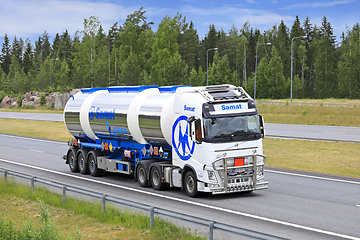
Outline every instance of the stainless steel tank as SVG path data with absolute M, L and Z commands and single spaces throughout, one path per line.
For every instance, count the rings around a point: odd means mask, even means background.
M 71 134 L 76 137 L 87 137 L 95 141 L 102 135 L 108 136 L 131 137 L 136 141 L 140 143 L 147 143 L 152 141 L 171 144 L 171 130 L 174 95 L 177 87 L 165 87 L 159 88 L 156 86 L 134 86 L 132 87 L 112 87 L 106 88 L 84 89 L 70 98 L 65 107 L 64 112 L 64 119 L 66 127 Z

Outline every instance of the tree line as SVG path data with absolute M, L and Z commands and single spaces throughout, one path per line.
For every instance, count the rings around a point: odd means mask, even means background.
M 313 25 L 308 17 L 302 22 L 297 16 L 290 29 L 283 21 L 262 33 L 257 29 L 253 29 L 248 21 L 238 30 L 234 25 L 227 33 L 222 29 L 218 31 L 212 23 L 205 37 L 200 39 L 192 21 L 188 22 L 186 18 L 179 13 L 174 17 L 164 16 L 155 33 L 152 29 L 153 22 L 147 22 L 146 11 L 141 8 L 128 16 L 126 20 L 121 26 L 117 21 L 106 33 L 97 17 L 93 16 L 83 20 L 83 30 L 78 30 L 72 38 L 66 29 L 61 35 L 57 33 L 51 44 L 49 38 L 49 34 L 45 31 L 33 45 L 28 39 L 24 40 L 15 36 L 11 44 L 6 33 L 0 55 L 0 90 L 3 94 L 7 93 L 20 94 L 31 90 L 50 91 L 64 91 L 69 89 L 121 85 L 191 85 L 196 86 L 228 83 L 244 87 L 250 95 L 254 95 L 255 80 L 256 78 L 256 98 L 289 98 L 292 81 L 293 98 L 360 98 L 360 28 L 358 23 L 342 32 L 341 43 L 337 43 L 330 23 L 324 15 L 321 26 Z

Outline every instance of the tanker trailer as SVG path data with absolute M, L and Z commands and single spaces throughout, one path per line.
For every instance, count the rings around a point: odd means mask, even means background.
M 151 186 L 158 191 L 168 187 L 180 187 L 191 197 L 197 196 L 199 192 L 210 192 L 214 194 L 237 192 L 247 192 L 267 188 L 268 184 L 264 179 L 264 166 L 266 158 L 263 154 L 262 140 L 265 134 L 263 120 L 250 96 L 242 88 L 231 85 L 217 85 L 202 87 L 180 86 L 161 87 L 155 86 L 137 86 L 82 89 L 80 92 L 70 97 L 64 109 L 64 121 L 67 128 L 74 138 L 69 141 L 67 154 L 63 158 L 72 171 L 99 177 L 103 172 L 109 172 L 133 175 L 135 180 L 143 187 Z

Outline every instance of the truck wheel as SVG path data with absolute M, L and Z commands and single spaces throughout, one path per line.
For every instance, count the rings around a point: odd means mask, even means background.
M 76 150 L 73 148 L 69 149 L 69 150 L 67 154 L 67 159 L 69 166 L 70 170 L 73 172 L 79 172 L 78 161 L 77 163 L 76 154 Z
M 86 152 L 82 149 L 81 149 L 78 154 L 77 157 L 78 164 L 79 168 L 81 174 L 88 174 L 89 172 L 88 162 L 86 160 L 86 156 L 87 156 Z
M 160 166 L 156 164 L 151 169 L 150 175 L 151 183 L 152 187 L 156 190 L 162 190 L 165 186 L 165 184 L 160 180 L 162 180 Z
M 97 154 L 93 151 L 90 151 L 88 155 L 88 163 L 89 171 L 92 176 L 97 177 L 101 176 L 102 170 L 100 169 L 98 169 L 96 158 Z
M 137 180 L 139 183 L 141 187 L 146 187 L 148 186 L 147 171 L 148 173 L 146 166 L 143 165 L 145 164 L 139 163 L 139 165 L 137 169 Z
M 193 172 L 194 171 L 188 171 L 185 176 L 185 190 L 188 196 L 191 197 L 197 197 L 198 195 L 197 184 L 197 180 Z

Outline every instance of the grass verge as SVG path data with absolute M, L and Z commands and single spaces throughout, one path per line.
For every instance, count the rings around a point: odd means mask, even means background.
M 5 112 L 21 112 L 38 113 L 54 113 L 61 114 L 63 113 L 63 109 L 54 109 L 43 106 L 45 107 L 43 107 L 25 106 L 21 108 L 17 107 L 4 107 L 0 106 L 0 111 Z
M 312 172 L 335 175 L 360 178 L 360 144 L 355 143 L 335 142 L 310 141 L 304 140 L 285 140 L 265 138 L 263 143 L 264 147 L 264 153 L 267 157 L 266 166 L 303 171 Z
M 343 106 L 355 106 L 359 107 L 360 105 L 360 99 L 339 99 L 329 98 L 327 99 L 293 99 L 293 104 L 300 104 L 305 105 L 307 104 L 312 105 L 310 104 L 322 106 L 326 105 Z M 257 99 L 257 101 L 267 103 L 290 104 L 291 100 L 289 99 Z
M 264 118 L 266 123 L 300 124 L 317 125 L 340 126 L 345 126 L 360 127 L 360 107 L 344 107 L 322 106 L 293 105 L 285 104 L 286 105 L 262 104 L 257 104 L 260 113 Z
M 73 137 L 67 130 L 63 122 L 36 121 L 28 120 L 1 119 L 0 120 L 0 133 L 10 134 L 40 138 L 56 140 L 63 141 L 67 141 Z
M 102 207 L 100 203 L 94 202 L 87 202 L 67 197 L 65 205 L 62 202 L 62 196 L 41 188 L 36 188 L 32 194 L 30 187 L 12 183 L 9 181 L 5 184 L 3 178 L 0 182 L 0 213 L 7 219 L 11 219 L 17 229 L 21 229 L 25 222 L 30 222 L 33 227 L 37 229 L 41 228 L 38 199 L 44 203 L 49 212 L 49 216 L 61 235 L 69 239 L 150 239 L 204 239 L 191 234 L 186 229 L 177 227 L 159 218 L 155 218 L 154 228 L 150 229 L 150 222 L 149 218 L 141 215 L 128 212 L 122 212 L 109 204 L 107 206 L 106 213 L 102 213 Z

